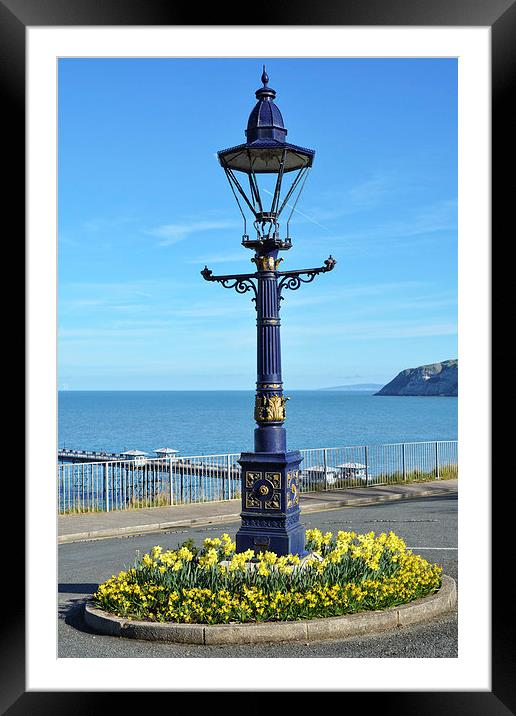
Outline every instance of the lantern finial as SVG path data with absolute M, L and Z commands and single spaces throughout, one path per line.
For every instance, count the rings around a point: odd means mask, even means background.
M 266 87 L 269 81 L 269 77 L 266 71 L 266 67 L 264 63 L 263 68 L 263 72 L 261 78 L 261 80 L 264 86 Z

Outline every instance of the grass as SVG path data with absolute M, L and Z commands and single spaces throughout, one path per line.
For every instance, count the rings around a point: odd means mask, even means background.
M 169 494 L 162 491 L 150 498 L 142 498 L 132 497 L 127 504 L 127 509 L 140 509 L 154 507 L 165 507 L 170 505 Z
M 71 507 L 59 511 L 59 515 L 72 515 L 88 513 L 93 513 L 106 512 L 103 508 L 96 506 L 92 506 L 88 504 L 84 504 L 79 500 Z

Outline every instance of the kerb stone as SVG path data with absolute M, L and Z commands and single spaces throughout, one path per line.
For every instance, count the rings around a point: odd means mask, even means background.
M 456 584 L 454 580 L 448 576 L 444 575 L 442 579 L 442 585 L 440 589 L 436 594 L 416 600 L 408 604 L 397 607 L 398 621 L 398 626 L 403 627 L 433 619 L 451 610 L 456 606 L 457 598 Z
M 307 622 L 307 635 L 309 641 L 336 638 L 341 638 L 356 635 L 382 631 L 396 628 L 398 624 L 398 618 L 396 610 L 389 610 L 385 611 L 374 611 L 329 618 L 325 619 L 318 619 Z
M 205 628 L 205 644 L 239 644 L 280 642 L 293 641 L 300 641 L 307 638 L 307 628 L 305 622 L 269 622 L 254 624 L 240 624 L 210 625 Z

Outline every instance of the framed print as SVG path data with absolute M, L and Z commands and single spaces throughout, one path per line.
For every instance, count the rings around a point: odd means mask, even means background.
M 501 503 L 500 493 L 491 488 L 490 301 L 489 269 L 491 258 L 490 232 L 507 234 L 509 223 L 502 215 L 512 203 L 514 187 L 504 178 L 513 156 L 514 139 L 507 102 L 514 93 L 516 4 L 510 0 L 452 1 L 445 4 L 388 0 L 357 3 L 280 4 L 271 23 L 256 22 L 247 9 L 237 25 L 221 7 L 203 9 L 203 23 L 196 22 L 196 11 L 155 2 L 100 3 L 23 0 L 0 0 L 0 51 L 9 139 L 18 150 L 6 190 L 6 204 L 25 216 L 27 237 L 27 383 L 26 578 L 26 614 L 21 599 L 7 603 L 11 623 L 3 638 L 2 709 L 7 714 L 89 712 L 102 706 L 103 692 L 193 692 L 197 694 L 245 691 L 342 691 L 398 713 L 444 713 L 499 714 L 516 712 L 513 682 L 514 650 L 503 612 L 491 606 L 508 600 L 502 589 L 509 531 L 504 520 L 491 520 L 490 507 Z M 270 58 L 458 58 L 459 270 L 459 350 L 463 363 L 459 404 L 459 451 L 462 468 L 459 550 L 459 649 L 457 658 L 371 659 L 308 658 L 301 649 L 294 659 L 218 658 L 174 658 L 174 675 L 166 658 L 83 658 L 77 645 L 76 658 L 60 658 L 56 639 L 56 519 L 54 482 L 57 413 L 56 290 L 58 61 L 67 58 L 98 58 L 109 60 L 181 58 L 255 58 L 260 67 Z M 256 681 L 256 672 L 275 668 L 275 660 L 283 671 L 285 679 Z M 341 669 L 353 674 L 353 685 L 342 686 Z M 114 277 L 125 269 L 122 264 L 112 269 Z M 477 584 L 478 600 L 467 591 Z M 210 225 L 222 229 L 216 216 Z M 263 506 L 258 495 L 252 506 Z

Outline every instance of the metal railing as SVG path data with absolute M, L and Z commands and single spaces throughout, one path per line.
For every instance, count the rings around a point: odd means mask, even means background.
M 58 464 L 57 486 L 58 510 L 59 514 L 133 509 L 236 499 L 240 497 L 241 471 L 238 462 L 240 453 L 202 456 L 142 459 L 137 460 Z M 458 474 L 457 441 L 434 441 L 428 442 L 306 449 L 300 451 L 303 458 L 301 465 L 300 492 L 306 492 L 360 486 L 364 487 L 427 480 L 456 478 Z

